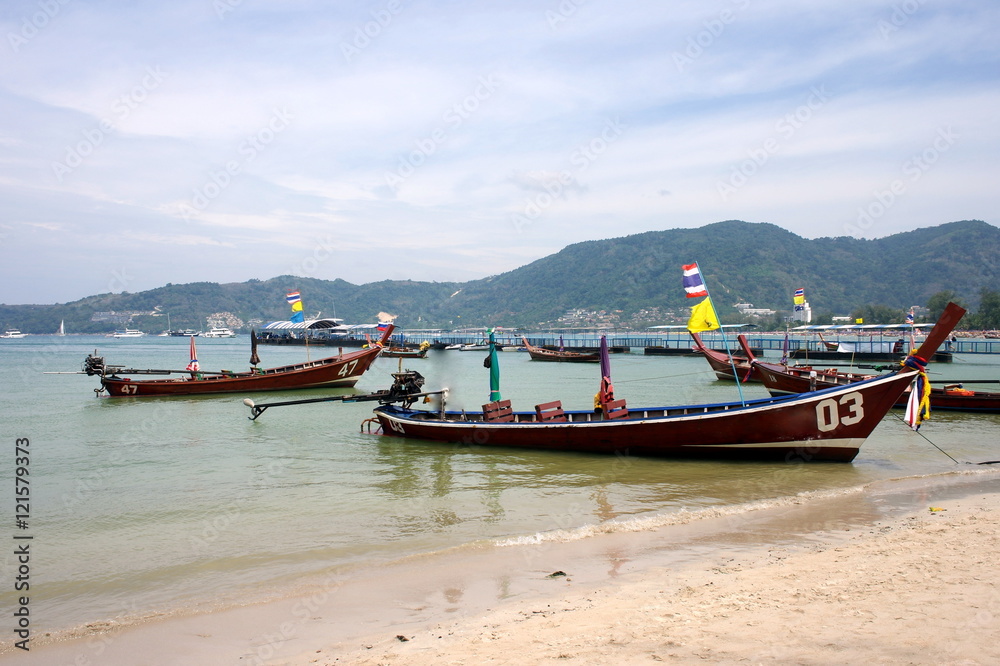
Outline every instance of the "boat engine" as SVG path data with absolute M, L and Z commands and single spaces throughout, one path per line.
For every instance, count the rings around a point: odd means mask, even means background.
M 396 402 L 401 402 L 404 408 L 408 408 L 416 399 L 410 396 L 420 394 L 426 379 L 417 371 L 408 370 L 403 372 L 391 373 L 395 380 L 387 391 L 384 397 L 379 397 L 379 403 L 388 404 Z
M 88 355 L 83 364 L 83 371 L 89 376 L 97 375 L 100 376 L 104 376 L 105 368 L 104 358 L 92 355 Z

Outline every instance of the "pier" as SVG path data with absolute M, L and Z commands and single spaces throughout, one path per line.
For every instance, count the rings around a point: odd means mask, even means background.
M 521 337 L 526 337 L 533 345 L 558 348 L 562 338 L 562 346 L 568 350 L 598 350 L 601 335 L 606 335 L 609 347 L 635 354 L 668 355 L 692 353 L 693 342 L 686 331 L 657 332 L 600 330 L 563 332 L 555 331 L 508 331 L 500 328 L 495 335 L 496 342 L 503 347 L 519 347 L 523 345 Z M 442 331 L 424 330 L 397 330 L 391 337 L 392 344 L 417 346 L 425 340 L 439 349 L 449 345 L 462 344 L 482 344 L 487 336 L 483 331 Z M 946 344 L 941 351 L 964 354 L 1000 354 L 1000 340 L 958 338 L 955 342 Z M 321 346 L 364 346 L 368 341 L 364 336 L 331 334 L 326 330 L 312 330 L 307 344 Z M 785 344 L 783 334 L 775 333 L 759 334 L 744 334 L 754 351 L 781 353 Z M 821 341 L 811 336 L 795 336 L 788 339 L 788 351 L 798 356 L 827 350 Z M 899 339 L 898 335 L 877 336 L 842 336 L 829 342 L 874 343 L 878 344 L 891 343 Z M 303 345 L 307 342 L 300 337 L 272 336 L 260 339 L 261 344 Z M 706 345 L 714 349 L 725 350 L 726 346 L 719 332 L 708 332 L 700 334 Z M 726 331 L 726 338 L 730 349 L 735 351 L 737 332 Z

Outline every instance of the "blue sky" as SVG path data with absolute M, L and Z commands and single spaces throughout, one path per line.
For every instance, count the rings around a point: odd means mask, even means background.
M 192 281 L 236 282 L 285 274 L 362 283 L 386 279 L 465 281 L 515 269 L 576 242 L 736 219 L 773 223 L 804 237 L 849 236 L 872 238 L 968 218 L 997 224 L 1000 90 L 1000 6 L 985 2 L 729 0 L 690 2 L 575 0 L 482 2 L 382 0 L 352 3 L 215 0 L 116 3 L 79 0 L 8 0 L 0 11 L 0 303 L 55 303 L 98 293 L 142 290 Z

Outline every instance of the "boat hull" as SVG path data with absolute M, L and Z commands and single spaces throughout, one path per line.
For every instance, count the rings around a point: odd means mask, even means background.
M 587 362 L 600 363 L 600 356 L 599 352 L 590 353 L 584 352 L 551 350 L 546 348 L 533 345 L 526 338 L 522 337 L 522 340 L 531 360 L 553 362 Z
M 967 394 L 940 388 L 932 388 L 930 398 L 930 405 L 932 410 L 984 413 L 1000 413 L 1000 392 L 988 392 L 974 391 Z M 896 407 L 905 407 L 905 403 L 897 403 Z
M 531 360 L 553 362 L 588 362 L 599 363 L 599 354 L 591 354 L 575 352 L 565 352 L 553 351 L 540 348 L 528 348 L 528 352 Z
M 235 393 L 313 388 L 353 387 L 381 352 L 381 348 L 375 347 L 305 363 L 268 369 L 252 373 L 203 374 L 199 373 L 181 378 L 138 380 L 110 375 L 101 378 L 102 386 L 111 397 L 145 397 Z
M 761 381 L 754 367 L 747 356 L 732 355 L 709 348 L 705 345 L 698 334 L 692 332 L 691 334 L 696 352 L 704 356 L 718 379 L 723 380 L 738 381 L 744 383 Z
M 568 422 L 538 422 L 533 412 L 516 412 L 514 421 L 502 423 L 484 422 L 481 414 L 439 413 L 382 405 L 374 411 L 384 434 L 430 441 L 561 451 L 608 454 L 719 459 L 761 459 L 795 461 L 853 461 L 863 443 L 906 388 L 914 373 L 902 372 L 827 391 L 740 403 L 635 409 L 629 409 L 628 419 L 604 420 L 596 412 L 567 412 Z
M 818 370 L 791 367 L 787 368 L 780 365 L 755 361 L 754 366 L 757 376 L 773 396 L 807 392 L 816 390 L 848 385 L 873 376 L 859 373 L 844 373 L 834 369 Z M 815 378 L 809 376 L 814 370 Z

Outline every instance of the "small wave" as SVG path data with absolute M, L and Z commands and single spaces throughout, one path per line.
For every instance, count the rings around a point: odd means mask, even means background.
M 650 531 L 666 527 L 689 524 L 698 521 L 732 517 L 753 512 L 833 499 L 872 491 L 881 487 L 888 488 L 899 482 L 960 483 L 970 477 L 984 477 L 1000 475 L 1000 469 L 987 467 L 969 466 L 954 470 L 872 481 L 860 485 L 842 488 L 805 491 L 794 495 L 762 499 L 738 504 L 706 507 L 697 509 L 682 508 L 669 512 L 643 516 L 614 519 L 602 523 L 553 530 L 527 535 L 498 539 L 493 542 L 497 547 L 525 546 L 576 541 L 606 534 Z
M 730 517 L 757 511 L 788 506 L 864 492 L 866 485 L 846 488 L 807 491 L 791 496 L 762 499 L 744 503 L 693 509 L 681 508 L 672 512 L 610 520 L 605 522 L 566 529 L 559 529 L 527 535 L 496 540 L 494 544 L 499 547 L 532 545 L 555 542 L 569 542 L 604 534 L 649 531 L 665 527 L 688 524 L 697 521 Z

